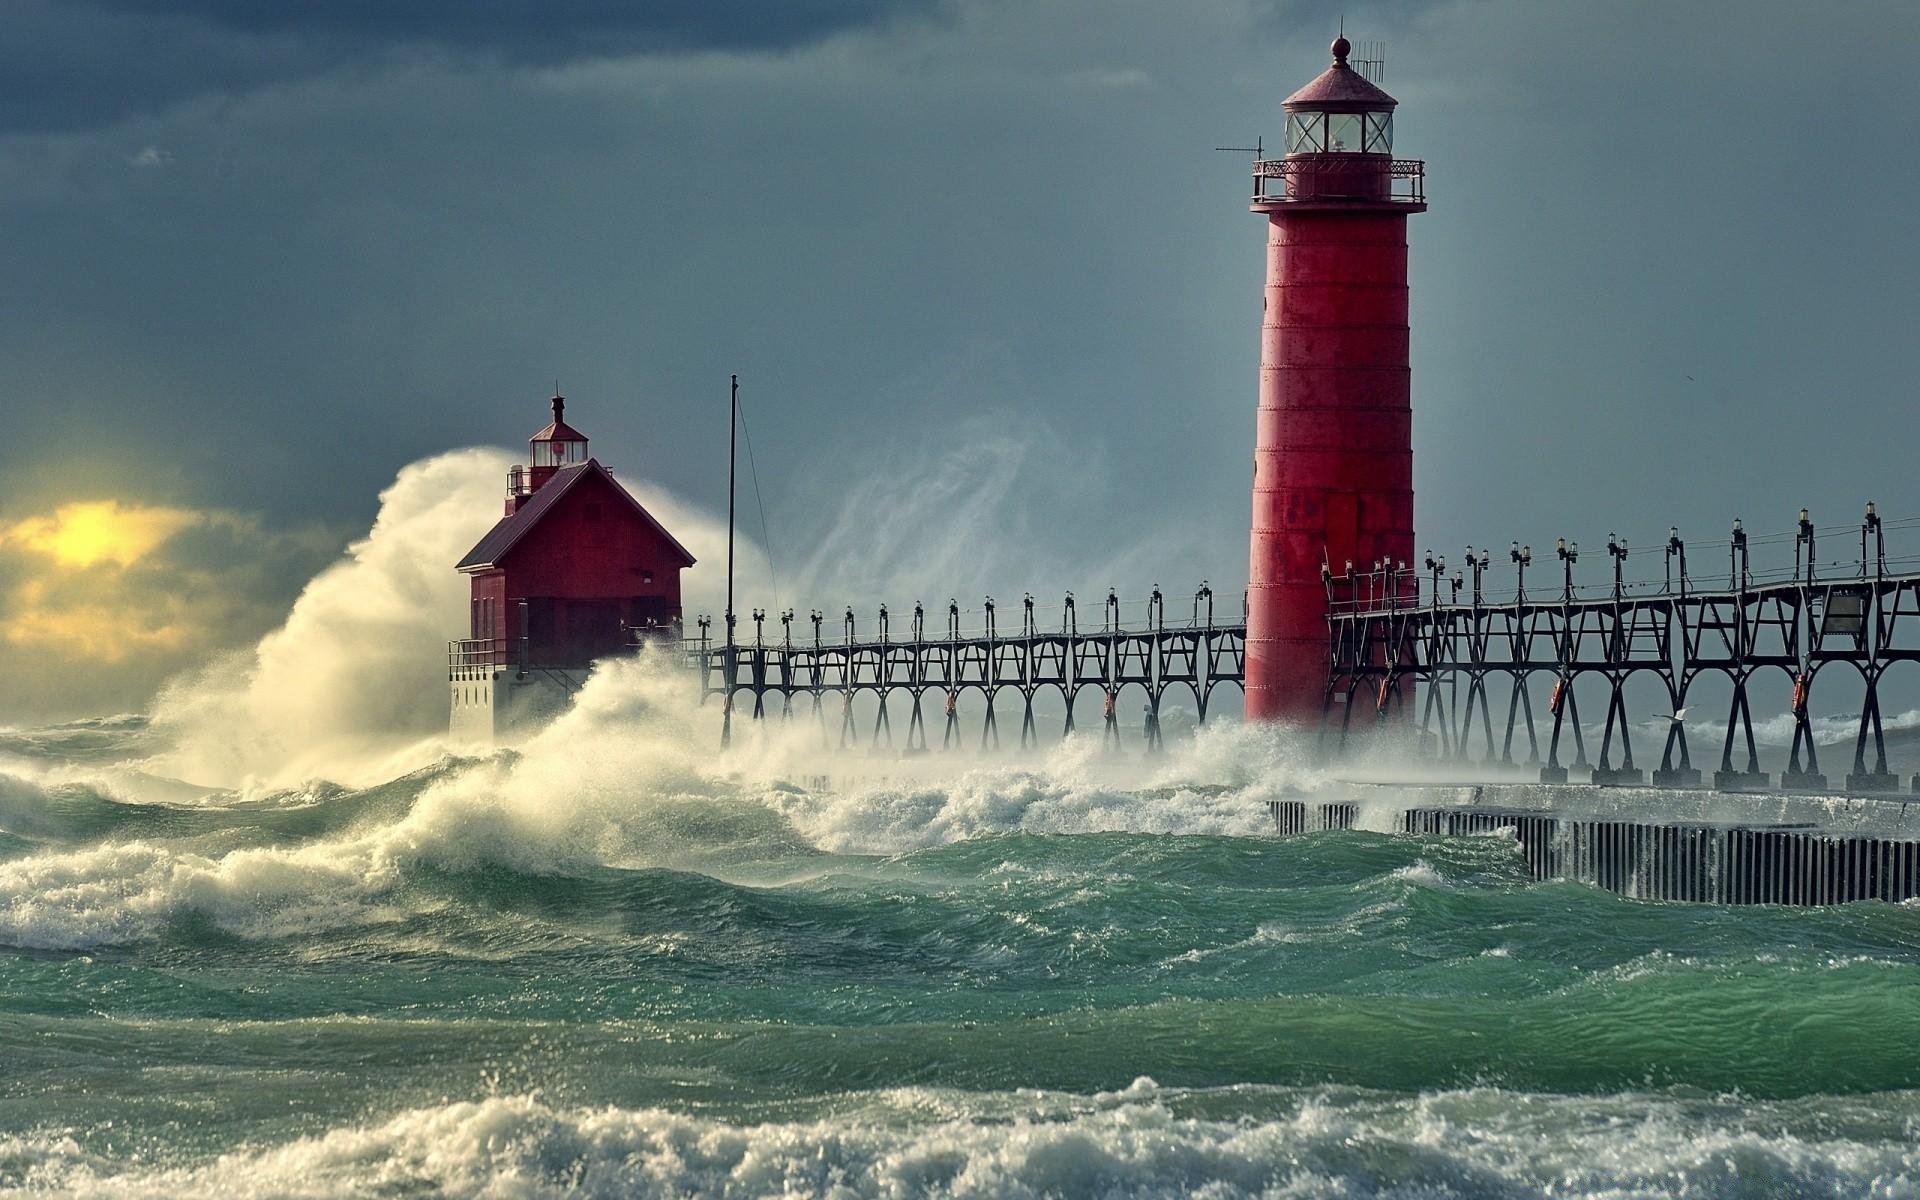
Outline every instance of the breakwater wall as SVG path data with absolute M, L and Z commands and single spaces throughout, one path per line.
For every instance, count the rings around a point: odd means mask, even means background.
M 1639 899 L 1734 904 L 1826 905 L 1870 900 L 1901 902 L 1920 895 L 1920 800 L 1502 784 L 1443 787 L 1356 784 L 1338 800 L 1277 800 L 1267 803 L 1278 834 L 1361 827 L 1421 835 L 1514 837 L 1534 878 L 1573 880 Z

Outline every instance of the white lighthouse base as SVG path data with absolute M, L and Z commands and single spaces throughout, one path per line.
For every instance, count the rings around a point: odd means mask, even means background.
M 523 673 L 514 668 L 461 669 L 450 682 L 451 715 L 449 732 L 454 740 L 477 745 L 506 744 L 523 739 L 562 713 L 588 677 L 585 669 L 534 668 Z

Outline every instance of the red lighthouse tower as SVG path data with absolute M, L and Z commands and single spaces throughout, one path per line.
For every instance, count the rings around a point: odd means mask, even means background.
M 1333 65 L 1286 100 L 1285 158 L 1256 162 L 1253 210 L 1269 219 L 1251 530 L 1245 705 L 1249 719 L 1308 721 L 1321 712 L 1329 664 L 1325 564 L 1336 575 L 1411 561 L 1414 549 L 1406 229 L 1407 215 L 1425 210 L 1423 164 L 1392 158 L 1393 98 L 1347 63 L 1351 45 L 1343 36 L 1332 44 Z

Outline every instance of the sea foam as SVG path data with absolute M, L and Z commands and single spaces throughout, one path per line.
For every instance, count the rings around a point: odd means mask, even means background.
M 1108 756 L 1090 736 L 1006 763 L 971 754 L 864 763 L 873 772 L 843 773 L 849 762 L 821 749 L 808 730 L 776 727 L 747 732 L 730 756 L 712 752 L 713 716 L 687 675 L 645 655 L 602 664 L 563 716 L 515 750 L 443 765 L 399 816 L 310 841 L 227 850 L 151 837 L 47 851 L 0 865 L 0 943 L 75 948 L 154 937 L 169 922 L 193 913 L 240 937 L 273 937 L 393 918 L 400 888 L 417 866 L 456 871 L 501 868 L 524 874 L 579 874 L 600 866 L 689 868 L 729 879 L 791 873 L 809 854 L 896 854 L 999 833 L 1257 834 L 1269 826 L 1264 800 L 1317 780 L 1282 733 L 1240 725 L 1208 730 L 1153 759 Z M 35 809 L 44 789 L 0 774 L 17 810 Z M 1206 787 L 1195 783 L 1227 762 L 1242 763 L 1234 786 Z
M 1857 1113 L 1859 1128 L 1823 1134 L 1806 1113 L 1638 1096 L 1548 1099 L 1481 1090 L 1392 1099 L 1347 1093 L 1293 1093 L 1250 1087 L 1224 1099 L 1254 1111 L 1227 1119 L 1186 1115 L 1224 1101 L 1203 1094 L 1170 1096 L 1145 1079 L 1122 1093 L 1093 1098 L 1046 1093 L 957 1094 L 909 1088 L 849 1099 L 831 1119 L 740 1124 L 652 1109 L 565 1107 L 535 1095 L 504 1096 L 415 1109 L 270 1147 L 239 1149 L 208 1162 L 129 1167 L 91 1155 L 59 1133 L 0 1141 L 0 1181 L 78 1196 L 262 1196 L 324 1198 L 425 1193 L 455 1197 L 991 1197 L 1370 1197 L 1529 1196 L 1690 1198 L 1735 1195 L 1915 1197 L 1920 1155 L 1882 1121 Z

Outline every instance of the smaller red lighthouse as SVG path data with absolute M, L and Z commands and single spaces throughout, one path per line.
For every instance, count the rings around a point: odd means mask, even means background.
M 696 560 L 588 451 L 588 438 L 564 421 L 564 396 L 552 397 L 552 422 L 529 439 L 529 464 L 509 469 L 505 514 L 455 567 L 471 579 L 469 636 L 450 645 L 454 734 L 483 742 L 558 712 L 598 659 L 628 651 L 647 638 L 678 639 L 681 621 L 680 572 Z

